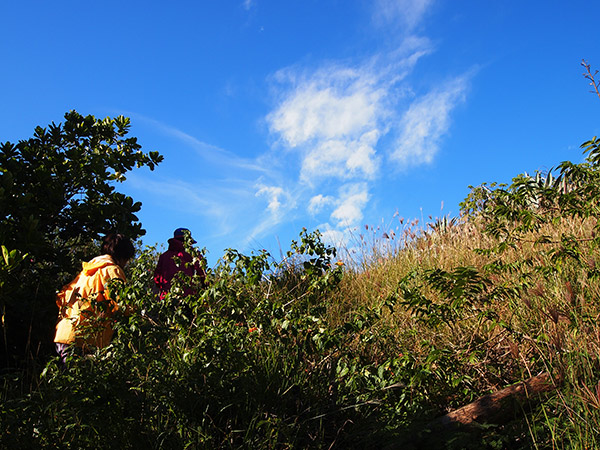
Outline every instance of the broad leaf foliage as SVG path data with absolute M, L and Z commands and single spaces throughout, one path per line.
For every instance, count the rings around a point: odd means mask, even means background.
M 82 260 L 86 260 L 97 252 L 95 243 L 100 236 L 112 231 L 119 231 L 134 239 L 145 234 L 136 215 L 142 204 L 115 190 L 115 182 L 124 181 L 126 173 L 136 167 L 148 166 L 151 170 L 163 159 L 157 152 L 144 153 L 136 138 L 127 136 L 130 126 L 130 120 L 122 116 L 100 120 L 91 115 L 83 116 L 75 111 L 66 113 L 64 123 L 52 124 L 45 128 L 37 127 L 32 138 L 15 143 L 5 142 L 0 145 L 0 216 L 0 243 L 8 249 L 29 255 L 18 270 L 12 270 L 10 278 L 0 292 L 0 305 L 3 311 L 4 336 L 2 365 L 14 365 L 25 351 L 34 352 L 36 348 L 22 348 L 22 343 L 41 338 L 47 339 L 48 327 L 52 325 L 52 309 L 54 292 L 78 271 Z M 33 326 L 35 336 L 27 336 Z M 43 323 L 44 329 L 36 330 Z

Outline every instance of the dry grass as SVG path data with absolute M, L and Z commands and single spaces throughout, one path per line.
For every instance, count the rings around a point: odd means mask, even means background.
M 426 356 L 426 346 L 435 345 L 472 356 L 466 363 L 470 372 L 478 375 L 475 386 L 482 391 L 491 391 L 546 370 L 570 379 L 575 396 L 591 408 L 600 409 L 600 385 L 595 374 L 600 366 L 600 325 L 600 284 L 587 273 L 595 268 L 600 255 L 594 246 L 584 244 L 592 235 L 596 219 L 568 220 L 546 225 L 537 232 L 521 236 L 516 245 L 500 254 L 486 254 L 475 250 L 492 248 L 498 242 L 483 232 L 482 223 L 472 219 L 434 230 L 422 230 L 416 221 L 406 224 L 401 221 L 402 229 L 393 233 L 379 228 L 369 227 L 357 238 L 362 260 L 348 266 L 352 275 L 343 279 L 329 313 L 331 323 L 340 323 L 361 309 L 380 310 L 381 315 L 370 333 L 387 335 L 387 352 L 413 352 L 417 358 Z M 387 298 L 396 294 L 399 282 L 410 272 L 423 273 L 431 268 L 449 271 L 462 266 L 470 266 L 487 275 L 495 287 L 527 286 L 518 297 L 508 300 L 496 300 L 488 306 L 496 315 L 496 320 L 485 319 L 475 311 L 471 314 L 467 311 L 455 322 L 432 327 L 420 321 L 407 309 L 398 303 L 392 313 L 383 306 Z M 560 247 L 560 237 L 571 234 L 583 242 L 581 263 L 553 260 L 552 251 Z M 435 303 L 445 301 L 438 293 L 424 285 L 421 292 Z M 506 266 L 515 265 L 512 270 L 490 270 L 488 265 L 500 262 Z M 548 238 L 548 243 L 540 244 L 535 241 L 542 235 Z M 548 275 L 542 269 L 555 267 L 555 273 Z M 593 413 L 593 421 L 598 421 L 598 413 Z M 587 381 L 579 383 L 579 377 Z

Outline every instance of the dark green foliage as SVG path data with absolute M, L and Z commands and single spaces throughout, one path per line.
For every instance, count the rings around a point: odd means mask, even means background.
M 4 400 L 0 412 L 1 445 L 6 446 L 30 446 L 44 448 L 111 448 L 307 448 L 369 446 L 376 435 L 386 436 L 386 429 L 374 434 L 374 423 L 382 414 L 395 416 L 397 408 L 406 418 L 405 408 L 394 404 L 395 392 L 381 390 L 395 381 L 391 369 L 398 364 L 391 360 L 380 367 L 362 358 L 358 349 L 354 357 L 347 351 L 352 342 L 369 325 L 332 327 L 325 321 L 323 304 L 341 279 L 341 268 L 330 261 L 335 252 L 322 244 L 318 233 L 303 232 L 294 253 L 296 260 L 278 264 L 267 262 L 267 252 L 249 257 L 230 250 L 216 268 L 208 271 L 208 287 L 199 294 L 182 298 L 173 289 L 162 302 L 151 291 L 151 275 L 156 258 L 152 251 L 142 254 L 128 274 L 132 282 L 121 287 L 119 298 L 134 312 L 119 319 L 116 337 L 111 346 L 89 357 L 72 359 L 64 372 L 53 362 L 48 365 L 35 392 L 11 398 L 15 381 L 6 379 Z M 354 366 L 351 372 L 343 368 L 348 356 Z M 301 291 L 292 279 L 305 284 Z M 369 441 L 363 440 L 368 429 Z
M 485 184 L 473 190 L 461 205 L 462 211 L 465 215 L 481 216 L 486 219 L 488 232 L 498 239 L 503 246 L 512 245 L 527 233 L 540 230 L 543 225 L 558 223 L 562 219 L 582 219 L 599 216 L 600 208 L 598 200 L 600 196 L 600 172 L 598 164 L 600 160 L 600 140 L 595 137 L 580 146 L 587 155 L 585 163 L 576 164 L 566 160 L 558 166 L 556 175 L 552 169 L 545 175 L 538 173 L 533 176 L 525 174 L 515 177 L 511 186 L 491 184 L 492 190 Z M 542 238 L 539 243 L 548 242 Z
M 322 244 L 319 233 L 302 231 L 299 243 L 293 243 L 289 259 L 275 264 L 265 251 L 249 256 L 230 250 L 215 268 L 207 270 L 207 287 L 196 294 L 181 298 L 176 287 L 161 301 L 152 292 L 152 273 L 157 258 L 154 249 L 143 253 L 129 270 L 129 283 L 118 287 L 120 301 L 128 306 L 131 314 L 119 316 L 113 344 L 95 354 L 71 359 L 66 370 L 59 369 L 54 360 L 48 364 L 35 389 L 20 395 L 21 376 L 5 377 L 0 413 L 0 446 L 15 448 L 259 448 L 377 448 L 395 441 L 401 431 L 419 419 L 429 419 L 460 385 L 465 393 L 469 376 L 458 372 L 456 354 L 423 341 L 424 361 L 409 352 L 372 356 L 373 349 L 392 337 L 385 328 L 374 329 L 390 303 L 357 311 L 340 324 L 330 324 L 326 311 L 343 275 L 341 266 L 334 263 L 335 250 Z
M 134 240 L 144 233 L 135 214 L 140 209 L 141 204 L 115 190 L 114 182 L 125 180 L 124 174 L 135 167 L 147 166 L 152 170 L 163 158 L 156 152 L 143 153 L 135 137 L 127 137 L 130 125 L 129 118 L 122 117 L 99 119 L 72 111 L 65 115 L 65 123 L 57 125 L 53 123 L 47 128 L 37 127 L 32 138 L 14 144 L 9 142 L 0 144 L 0 234 L 0 244 L 27 257 L 0 288 L 0 306 L 3 318 L 3 339 L 0 363 L 2 367 L 19 365 L 40 351 L 40 344 L 49 342 L 55 319 L 54 294 L 79 271 L 81 262 L 97 254 L 97 239 L 110 232 L 119 231 Z

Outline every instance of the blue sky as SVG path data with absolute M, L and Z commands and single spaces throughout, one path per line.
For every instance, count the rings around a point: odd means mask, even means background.
M 0 57 L 0 142 L 31 137 L 34 127 L 60 121 L 69 109 L 99 117 L 122 115 L 132 118 L 132 132 L 147 151 L 158 150 L 166 159 L 155 171 L 135 170 L 119 188 L 144 204 L 139 216 L 147 232 L 144 243 L 164 243 L 178 226 L 189 226 L 200 247 L 207 247 L 210 265 L 230 246 L 244 252 L 265 248 L 278 258 L 303 227 L 321 230 L 330 241 L 347 246 L 366 224 L 393 230 L 401 217 L 409 219 L 457 215 L 459 202 L 469 193 L 468 186 L 488 181 L 506 182 L 519 173 L 547 170 L 564 160 L 582 161 L 579 144 L 599 133 L 600 99 L 591 94 L 579 62 L 584 58 L 600 70 L 600 52 L 595 33 L 600 12 L 600 3 L 579 1 L 381 0 L 278 0 L 53 2 L 28 0 L 0 4 Z

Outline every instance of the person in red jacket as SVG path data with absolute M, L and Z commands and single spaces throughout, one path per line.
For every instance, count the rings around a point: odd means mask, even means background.
M 167 251 L 160 255 L 154 275 L 154 282 L 158 290 L 161 300 L 170 291 L 173 278 L 180 272 L 190 277 L 199 276 L 202 285 L 204 283 L 205 273 L 201 264 L 203 257 L 198 251 L 195 255 L 191 255 L 185 248 L 184 243 L 187 235 L 193 245 L 196 241 L 191 238 L 189 230 L 185 228 L 177 228 L 174 232 L 173 238 L 168 239 L 169 247 Z M 195 289 L 190 286 L 183 289 L 183 297 L 195 293 Z

